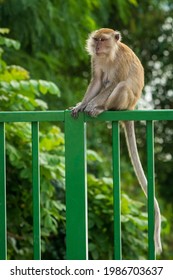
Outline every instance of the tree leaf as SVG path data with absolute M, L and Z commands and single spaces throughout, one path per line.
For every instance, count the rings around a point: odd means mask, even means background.
M 20 83 L 18 81 L 14 80 L 13 80 L 11 81 L 10 82 L 10 83 L 13 89 L 18 90 L 20 89 Z
M 50 82 L 49 85 L 49 92 L 52 94 L 56 94 L 54 95 L 60 96 L 60 92 L 58 87 L 52 82 Z
M 0 28 L 0 33 L 3 34 L 7 34 L 11 31 L 7 28 Z
M 0 45 L 5 45 L 7 47 L 12 47 L 16 49 L 16 50 L 20 49 L 20 43 L 18 41 L 11 39 L 1 36 L 0 37 Z
M 49 87 L 49 83 L 48 82 L 43 80 L 39 80 L 38 82 L 39 86 L 39 89 L 42 94 L 46 94 L 48 91 Z

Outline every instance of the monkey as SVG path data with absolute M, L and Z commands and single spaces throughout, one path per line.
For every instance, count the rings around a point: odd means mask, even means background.
M 81 102 L 71 109 L 72 117 L 77 118 L 80 111 L 81 112 L 85 112 L 92 117 L 96 117 L 104 111 L 111 110 L 134 110 L 138 100 L 141 96 L 144 85 L 144 69 L 139 59 L 132 50 L 125 44 L 121 42 L 121 33 L 112 29 L 106 28 L 102 28 L 92 32 L 89 36 L 86 42 L 86 49 L 91 58 L 91 68 L 92 74 L 90 83 Z M 134 121 L 124 121 L 123 124 L 129 155 L 136 175 L 140 185 L 147 198 L 147 180 L 142 167 L 137 148 L 134 125 Z M 160 238 L 161 222 L 161 217 L 158 202 L 154 196 L 155 221 L 154 236 L 155 250 L 156 254 L 161 253 L 162 247 Z

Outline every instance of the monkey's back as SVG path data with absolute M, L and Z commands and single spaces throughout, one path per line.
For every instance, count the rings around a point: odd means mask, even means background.
M 125 79 L 126 81 L 127 78 L 128 82 L 133 89 L 134 93 L 138 94 L 139 96 L 144 86 L 144 69 L 139 59 L 135 53 L 133 52 L 131 48 L 130 48 L 125 44 L 121 42 L 119 42 L 118 45 L 119 48 L 118 49 L 116 60 L 118 61 L 119 65 L 119 69 L 121 69 L 119 73 L 124 73 L 125 76 L 126 74 L 126 79 L 125 78 L 124 76 L 120 77 L 121 80 Z

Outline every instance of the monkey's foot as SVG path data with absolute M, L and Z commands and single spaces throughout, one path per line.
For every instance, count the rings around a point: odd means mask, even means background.
M 93 109 L 88 108 L 88 105 L 84 111 L 89 115 L 92 117 L 96 117 L 105 110 L 102 109 L 96 108 L 91 108 Z

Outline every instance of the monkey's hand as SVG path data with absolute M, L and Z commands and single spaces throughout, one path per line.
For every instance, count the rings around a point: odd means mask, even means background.
M 73 107 L 71 111 L 71 113 L 72 117 L 77 118 L 78 118 L 78 115 L 80 111 L 80 108 L 76 106 L 77 107 Z
M 85 112 L 89 115 L 93 117 L 96 117 L 105 110 L 104 109 L 102 106 L 94 106 L 94 103 L 93 105 L 91 101 L 87 106 L 84 111 Z
M 86 105 L 82 104 L 82 102 L 78 103 L 75 107 L 72 108 L 71 113 L 72 117 L 77 118 L 78 118 L 78 115 L 80 111 L 81 113 L 84 109 Z

